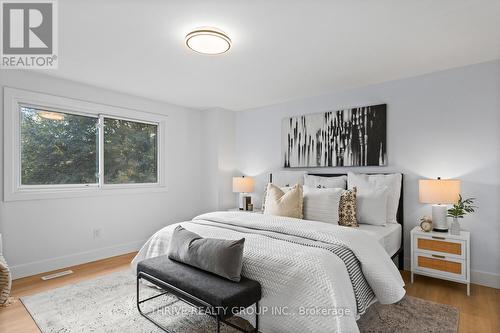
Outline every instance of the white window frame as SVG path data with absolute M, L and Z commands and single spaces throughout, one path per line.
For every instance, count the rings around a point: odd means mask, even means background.
M 124 193 L 140 193 L 166 191 L 165 178 L 165 133 L 167 116 L 159 114 L 95 103 L 7 87 L 4 87 L 4 201 L 31 200 L 106 195 Z M 21 114 L 20 110 L 22 106 L 44 109 L 57 112 L 93 117 L 98 119 L 99 156 L 98 181 L 94 184 L 65 184 L 43 185 L 21 185 L 21 137 L 20 128 Z M 150 183 L 108 184 L 104 184 L 104 161 L 103 157 L 104 151 L 104 118 L 109 118 L 132 121 L 157 125 L 157 183 Z

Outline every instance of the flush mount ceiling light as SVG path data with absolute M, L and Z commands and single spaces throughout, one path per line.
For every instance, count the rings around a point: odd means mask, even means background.
M 222 31 L 216 28 L 210 27 L 202 27 L 194 30 L 186 35 L 185 40 L 187 46 L 192 50 L 199 53 L 204 54 L 212 55 L 221 54 L 226 52 L 230 49 L 231 45 L 231 39 Z

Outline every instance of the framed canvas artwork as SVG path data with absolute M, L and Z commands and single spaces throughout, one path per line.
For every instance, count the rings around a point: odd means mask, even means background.
M 283 167 L 288 168 L 301 167 L 305 168 L 312 167 L 378 166 L 387 166 L 387 141 L 386 136 L 387 104 L 376 105 L 339 110 L 320 113 L 289 117 L 282 120 L 282 145 Z

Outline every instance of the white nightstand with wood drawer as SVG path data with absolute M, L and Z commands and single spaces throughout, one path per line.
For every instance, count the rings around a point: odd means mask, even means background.
M 412 256 L 411 269 L 411 281 L 413 284 L 414 274 L 418 274 L 463 283 L 467 285 L 467 295 L 470 295 L 470 233 L 462 230 L 460 235 L 452 235 L 448 233 L 436 232 L 425 232 L 417 225 L 411 232 L 411 252 Z

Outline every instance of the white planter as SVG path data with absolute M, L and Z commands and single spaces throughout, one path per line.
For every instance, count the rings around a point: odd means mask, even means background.
M 458 218 L 453 218 L 453 220 L 450 227 L 450 233 L 451 235 L 455 235 L 459 236 L 461 228 L 460 227 L 460 223 L 458 222 Z

